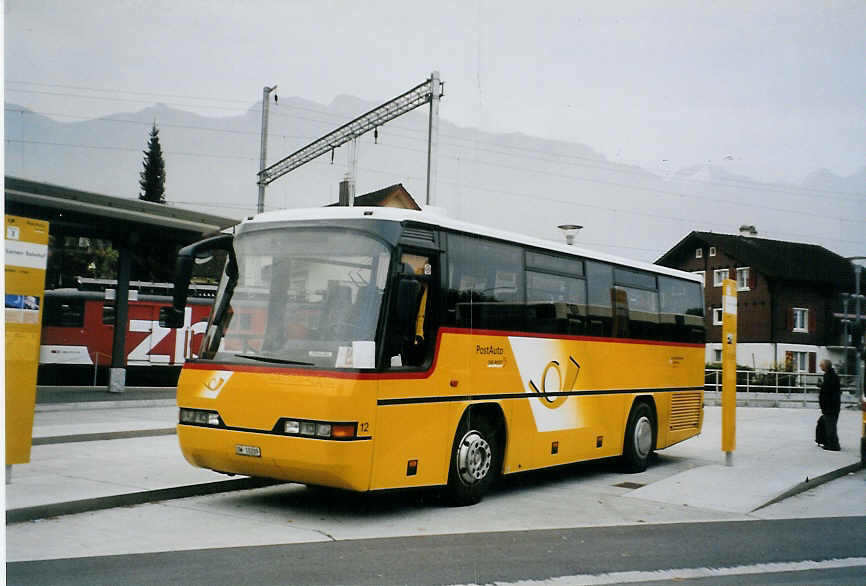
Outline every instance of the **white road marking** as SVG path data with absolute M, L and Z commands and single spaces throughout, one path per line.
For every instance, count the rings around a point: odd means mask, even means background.
M 718 577 L 816 570 L 823 570 L 862 566 L 866 569 L 866 556 L 818 561 L 809 560 L 794 562 L 756 564 L 721 568 L 687 568 L 650 571 L 639 571 L 619 572 L 593 575 L 587 574 L 557 577 L 544 580 L 531 580 L 512 582 L 495 582 L 495 586 L 533 586 L 541 584 L 548 586 L 568 586 L 636 583 L 667 580 L 677 580 Z

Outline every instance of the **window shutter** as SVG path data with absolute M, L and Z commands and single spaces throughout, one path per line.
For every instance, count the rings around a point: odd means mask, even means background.
M 755 289 L 756 287 L 756 271 L 750 268 L 749 271 L 749 276 L 748 285 L 749 289 Z
M 793 307 L 788 306 L 786 316 L 786 330 L 790 331 L 793 330 L 794 319 L 793 312 Z
M 816 312 L 810 308 L 808 311 L 808 333 L 814 333 L 817 331 L 816 322 Z
M 816 371 L 816 353 L 811 351 L 808 355 L 809 363 L 809 372 L 811 373 L 815 373 Z
M 727 270 L 729 270 L 729 278 L 735 281 L 736 281 L 737 277 L 736 276 L 736 269 L 732 267 L 731 267 Z

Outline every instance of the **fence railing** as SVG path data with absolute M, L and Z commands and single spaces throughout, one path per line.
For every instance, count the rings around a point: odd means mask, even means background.
M 748 399 L 751 394 L 756 398 L 762 395 L 770 394 L 777 398 L 784 398 L 788 400 L 816 401 L 820 382 L 823 377 L 823 373 L 797 373 L 785 371 L 766 371 L 736 370 L 736 387 L 738 398 Z M 856 396 L 856 375 L 839 375 L 843 402 L 853 401 Z M 705 391 L 717 393 L 721 392 L 722 376 L 720 369 L 705 369 Z

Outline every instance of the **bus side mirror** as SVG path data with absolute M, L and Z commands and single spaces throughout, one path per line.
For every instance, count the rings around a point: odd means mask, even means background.
M 160 308 L 159 317 L 159 326 L 165 328 L 181 328 L 184 324 L 184 311 L 180 310 L 180 311 L 171 306 L 164 306 Z
M 417 316 L 419 299 L 421 294 L 421 283 L 415 279 L 400 279 L 397 292 L 397 302 L 395 320 L 396 331 L 405 339 L 411 337 L 414 330 L 414 321 Z
M 226 274 L 232 282 L 238 279 L 238 265 L 233 246 L 233 236 L 228 234 L 221 234 L 195 243 L 185 247 L 180 250 L 176 259 L 172 313 L 160 311 L 160 318 L 161 326 L 164 317 L 166 324 L 179 324 L 175 326 L 167 325 L 163 327 L 182 327 L 184 310 L 186 304 L 191 277 L 196 260 L 207 257 L 214 250 L 225 250 L 228 254 L 228 259 L 226 267 Z

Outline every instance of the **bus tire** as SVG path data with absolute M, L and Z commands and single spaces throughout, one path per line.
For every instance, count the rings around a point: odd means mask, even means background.
M 498 473 L 502 457 L 493 426 L 487 418 L 481 416 L 470 417 L 468 411 L 461 420 L 456 432 L 450 458 L 449 477 L 446 492 L 449 501 L 455 506 L 465 506 L 478 503 L 487 491 Z
M 655 418 L 653 410 L 646 402 L 641 401 L 634 404 L 629 415 L 624 440 L 622 460 L 626 472 L 636 473 L 646 471 L 650 456 L 655 448 Z

